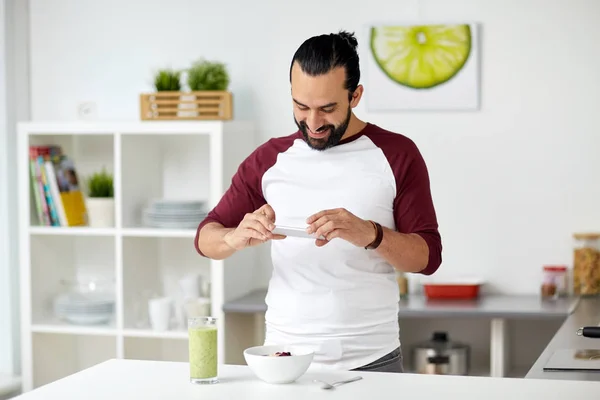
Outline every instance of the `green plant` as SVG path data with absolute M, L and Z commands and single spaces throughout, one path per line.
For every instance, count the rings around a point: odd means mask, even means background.
M 167 69 L 163 69 L 158 71 L 155 76 L 154 80 L 154 84 L 156 91 L 181 91 L 181 72 L 176 70 Z
M 200 59 L 192 64 L 188 71 L 187 83 L 191 91 L 215 90 L 220 91 L 227 90 L 230 82 L 230 78 L 225 63 L 211 61 Z
M 113 176 L 107 172 L 104 168 L 101 172 L 98 172 L 91 175 L 88 180 L 88 193 L 89 197 L 100 198 L 112 198 L 114 195 L 113 180 Z

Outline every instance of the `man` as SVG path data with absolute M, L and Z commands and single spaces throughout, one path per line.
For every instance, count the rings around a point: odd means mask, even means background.
M 202 256 L 223 259 L 244 248 L 270 242 L 273 270 L 266 299 L 266 344 L 301 344 L 315 349 L 314 364 L 329 369 L 403 372 L 397 319 L 399 295 L 394 270 L 429 275 L 435 272 L 441 263 L 441 241 L 430 189 L 427 168 L 415 144 L 406 137 L 359 120 L 353 113 L 362 96 L 357 42 L 353 34 L 341 32 L 309 38 L 295 53 L 289 70 L 294 118 L 299 130 L 288 136 L 270 139 L 253 152 L 240 166 L 223 198 L 200 225 L 196 237 L 196 249 Z M 272 232 L 276 224 L 306 228 L 316 240 L 277 235 Z

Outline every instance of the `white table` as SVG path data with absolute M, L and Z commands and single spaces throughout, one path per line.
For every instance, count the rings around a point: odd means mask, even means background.
M 201 400 L 250 399 L 262 400 L 373 399 L 431 399 L 492 400 L 577 399 L 600 399 L 600 382 L 479 377 L 426 375 L 365 372 L 360 373 L 362 380 L 344 385 L 332 390 L 323 390 L 311 380 L 318 378 L 334 381 L 357 375 L 355 372 L 325 372 L 309 371 L 294 384 L 270 385 L 256 379 L 248 367 L 227 365 L 220 367 L 221 382 L 214 385 L 193 385 L 188 382 L 188 363 L 127 360 L 118 359 L 105 362 L 24 394 L 17 399 L 26 400 L 106 399 L 110 400 L 153 399 Z

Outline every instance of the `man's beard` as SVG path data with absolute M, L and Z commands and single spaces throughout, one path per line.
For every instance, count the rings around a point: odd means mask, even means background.
M 336 127 L 333 125 L 324 125 L 317 129 L 316 133 L 327 130 L 329 130 L 329 136 L 323 139 L 315 139 L 310 137 L 307 132 L 308 128 L 304 121 L 299 123 L 294 117 L 294 120 L 299 129 L 302 133 L 306 142 L 311 148 L 322 151 L 337 145 L 341 140 L 347 129 L 351 118 L 351 107 L 348 107 L 347 116 L 343 123 Z

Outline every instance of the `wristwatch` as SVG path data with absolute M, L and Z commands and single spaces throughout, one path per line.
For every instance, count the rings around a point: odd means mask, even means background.
M 373 242 L 372 242 L 364 248 L 370 250 L 376 249 L 380 244 L 383 238 L 383 231 L 382 226 L 378 223 L 374 221 L 368 221 L 373 224 L 376 230 L 376 237 Z

